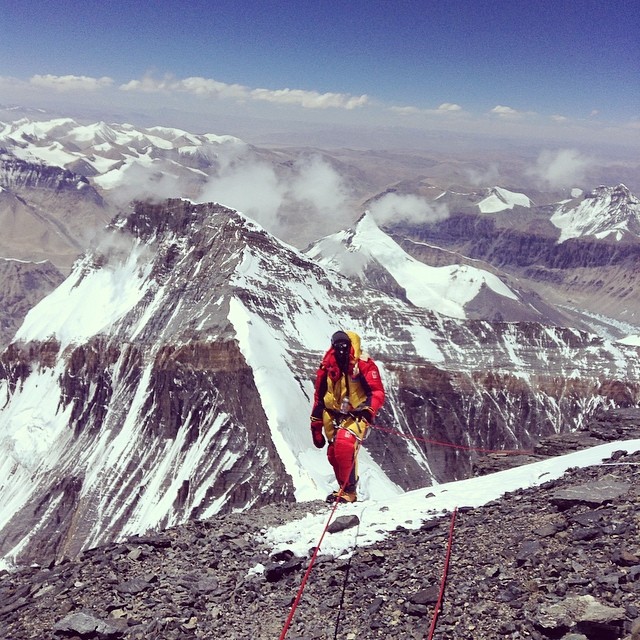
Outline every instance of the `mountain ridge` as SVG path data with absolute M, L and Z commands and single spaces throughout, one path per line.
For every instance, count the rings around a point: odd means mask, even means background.
M 530 445 L 535 438 L 557 431 L 574 429 L 600 406 L 635 404 L 640 392 L 637 350 L 574 329 L 533 324 L 450 319 L 367 285 L 365 308 L 351 280 L 284 244 L 247 218 L 218 204 L 198 205 L 182 199 L 158 204 L 138 203 L 129 213 L 115 218 L 104 246 L 77 262 L 71 276 L 53 293 L 31 309 L 11 345 L 0 358 L 0 390 L 7 399 L 0 413 L 0 444 L 6 453 L 0 484 L 9 506 L 0 517 L 0 544 L 4 556 L 23 562 L 49 554 L 76 556 L 86 547 L 144 530 L 275 501 L 307 500 L 327 494 L 334 482 L 323 454 L 312 446 L 307 425 L 314 371 L 334 329 L 343 325 L 359 332 L 380 366 L 389 397 L 380 420 L 419 440 L 390 439 L 374 433 L 363 450 L 360 494 L 390 496 L 413 488 L 469 476 L 475 447 L 498 449 Z M 472 449 L 439 451 L 430 440 L 464 444 Z

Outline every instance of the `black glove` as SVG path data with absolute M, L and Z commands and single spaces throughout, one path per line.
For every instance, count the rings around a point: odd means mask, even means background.
M 325 444 L 325 438 L 323 434 L 323 424 L 322 420 L 319 420 L 312 417 L 311 420 L 311 429 L 313 441 L 314 445 L 318 448 L 323 448 Z
M 363 420 L 370 424 L 373 422 L 373 412 L 371 407 L 365 406 L 360 406 L 355 410 L 351 413 L 358 419 Z

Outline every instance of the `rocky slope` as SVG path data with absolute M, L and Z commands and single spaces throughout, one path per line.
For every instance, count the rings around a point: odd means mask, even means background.
M 518 490 L 484 506 L 425 521 L 419 529 L 407 530 L 400 521 L 395 532 L 373 546 L 357 546 L 358 526 L 348 506 L 339 508 L 330 528 L 353 527 L 353 551 L 337 558 L 319 553 L 285 637 L 298 640 L 425 638 L 430 627 L 441 586 L 450 534 L 452 546 L 442 608 L 433 638 L 494 639 L 637 640 L 640 636 L 640 521 L 636 508 L 640 493 L 640 454 L 627 454 L 623 447 L 602 465 L 570 470 L 565 476 L 532 489 Z M 275 504 L 241 514 L 223 515 L 87 550 L 76 561 L 50 559 L 14 573 L 0 575 L 0 619 L 6 640 L 69 638 L 100 639 L 163 639 L 214 638 L 270 640 L 280 636 L 310 560 L 281 551 L 275 557 L 263 537 L 264 529 L 311 512 L 328 511 L 326 505 L 311 502 L 294 505 Z M 607 437 L 623 432 L 636 438 L 640 429 L 639 411 L 600 416 L 594 429 Z M 592 444 L 594 435 L 582 434 L 569 443 L 561 438 L 546 441 L 558 453 Z
M 95 188 L 91 186 L 86 178 L 69 170 L 22 160 L 11 155 L 3 154 L 0 148 L 0 222 L 3 232 L 0 242 L 0 256 L 30 261 L 49 261 L 64 272 L 68 272 L 75 259 L 90 246 L 92 239 L 106 224 L 113 214 Z
M 8 259 L 0 259 L 0 350 L 4 349 L 10 342 L 30 308 L 56 288 L 63 281 L 64 276 L 55 266 L 48 262 L 37 263 Z

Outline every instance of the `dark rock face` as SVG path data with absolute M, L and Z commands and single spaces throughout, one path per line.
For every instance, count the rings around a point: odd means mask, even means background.
M 193 484 L 187 479 L 176 492 L 172 507 L 173 516 L 182 519 L 197 517 L 223 495 L 226 501 L 218 510 L 225 512 L 252 504 L 260 505 L 275 500 L 289 501 L 292 489 L 264 424 L 264 414 L 259 404 L 251 373 L 234 344 L 200 345 L 200 354 L 184 362 L 169 350 L 158 353 L 144 412 L 149 417 L 141 429 L 138 446 L 147 466 L 162 464 L 161 453 L 178 437 L 182 443 L 179 457 L 186 458 L 191 448 L 202 446 L 202 431 L 209 430 L 211 417 L 225 410 L 236 419 L 226 419 L 220 426 L 220 436 L 226 447 L 219 448 L 216 440 L 210 441 L 206 464 L 195 470 Z M 18 543 L 26 531 L 39 530 L 25 547 L 23 557 L 32 559 L 53 555 L 74 557 L 84 547 L 91 527 L 95 525 L 95 502 L 110 503 L 116 516 L 104 528 L 104 534 L 115 538 L 144 494 L 144 475 L 137 456 L 122 460 L 121 478 L 115 475 L 107 482 L 83 490 L 86 475 L 92 470 L 79 468 L 73 477 L 74 465 L 67 463 L 54 476 L 47 489 L 28 502 L 2 534 L 0 542 L 8 548 Z M 121 430 L 125 426 L 121 415 L 116 422 L 109 407 L 116 395 L 121 403 L 126 393 L 134 393 L 141 374 L 142 355 L 128 345 L 120 349 L 95 341 L 70 353 L 68 368 L 60 381 L 66 406 L 70 409 L 69 428 L 74 434 L 70 459 L 93 446 L 107 427 Z M 213 477 L 204 495 L 196 493 L 198 477 Z M 237 459 L 216 473 L 212 473 L 229 453 L 236 451 Z M 197 349 L 199 345 L 191 344 L 189 350 Z M 25 357 L 13 351 L 14 358 Z
M 77 191 L 81 189 L 86 189 L 91 192 L 96 203 L 101 202 L 101 198 L 91 186 L 85 177 L 68 170 L 53 166 L 31 163 L 12 157 L 0 158 L 0 178 L 2 186 L 15 189 L 24 189 L 33 188 L 60 191 Z
M 640 491 L 640 454 L 630 455 L 621 450 L 603 465 L 571 470 L 563 477 L 532 489 L 518 490 L 480 508 L 459 510 L 454 523 L 449 515 L 427 521 L 417 530 L 398 529 L 380 542 L 363 548 L 354 543 L 352 557 L 318 556 L 288 629 L 287 638 L 382 638 L 389 639 L 424 638 L 431 625 L 441 587 L 449 536 L 453 538 L 442 607 L 433 637 L 547 640 L 551 638 L 599 640 L 636 638 L 640 622 L 640 525 L 636 512 Z M 155 534 L 87 550 L 75 561 L 49 562 L 0 576 L 0 620 L 6 640 L 76 637 L 89 638 L 188 638 L 271 639 L 281 634 L 310 559 L 283 552 L 274 555 L 262 541 L 261 530 L 327 507 L 317 503 L 270 506 L 183 525 Z M 620 487 L 615 493 L 592 495 L 587 503 L 578 495 L 584 486 Z M 558 505 L 552 498 L 569 492 L 578 497 Z
M 91 186 L 85 177 L 62 168 L 26 162 L 10 155 L 3 155 L 0 159 L 0 220 L 4 232 L 0 238 L 0 256 L 39 262 L 47 260 L 66 273 L 99 230 L 104 227 L 113 214 L 95 188 Z
M 55 266 L 48 262 L 38 263 L 4 259 L 0 261 L 0 350 L 4 349 L 10 342 L 27 313 L 33 306 L 57 287 L 63 280 L 64 276 Z
M 483 475 L 548 458 L 562 455 L 619 440 L 629 440 L 640 439 L 640 408 L 633 407 L 618 409 L 609 409 L 601 408 L 583 424 L 574 431 L 553 434 L 539 438 L 531 451 L 518 454 L 493 453 L 476 458 L 472 464 L 473 475 Z

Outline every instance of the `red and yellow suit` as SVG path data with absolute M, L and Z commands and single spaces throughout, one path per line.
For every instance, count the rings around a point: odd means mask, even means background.
M 365 413 L 372 420 L 384 402 L 385 393 L 377 365 L 367 354 L 361 351 L 361 341 L 359 335 L 351 331 L 345 331 L 351 341 L 349 364 L 346 372 L 341 371 L 332 348 L 327 351 L 316 374 L 313 409 L 311 415 L 311 420 L 322 420 L 328 445 L 327 455 L 340 487 L 355 500 L 355 490 L 358 478 L 357 464 L 354 460 L 357 444 L 364 438 L 369 425 L 368 420 L 360 417 L 345 416 L 341 411 L 356 411 L 366 409 Z M 342 401 L 348 397 L 348 407 L 344 407 Z

